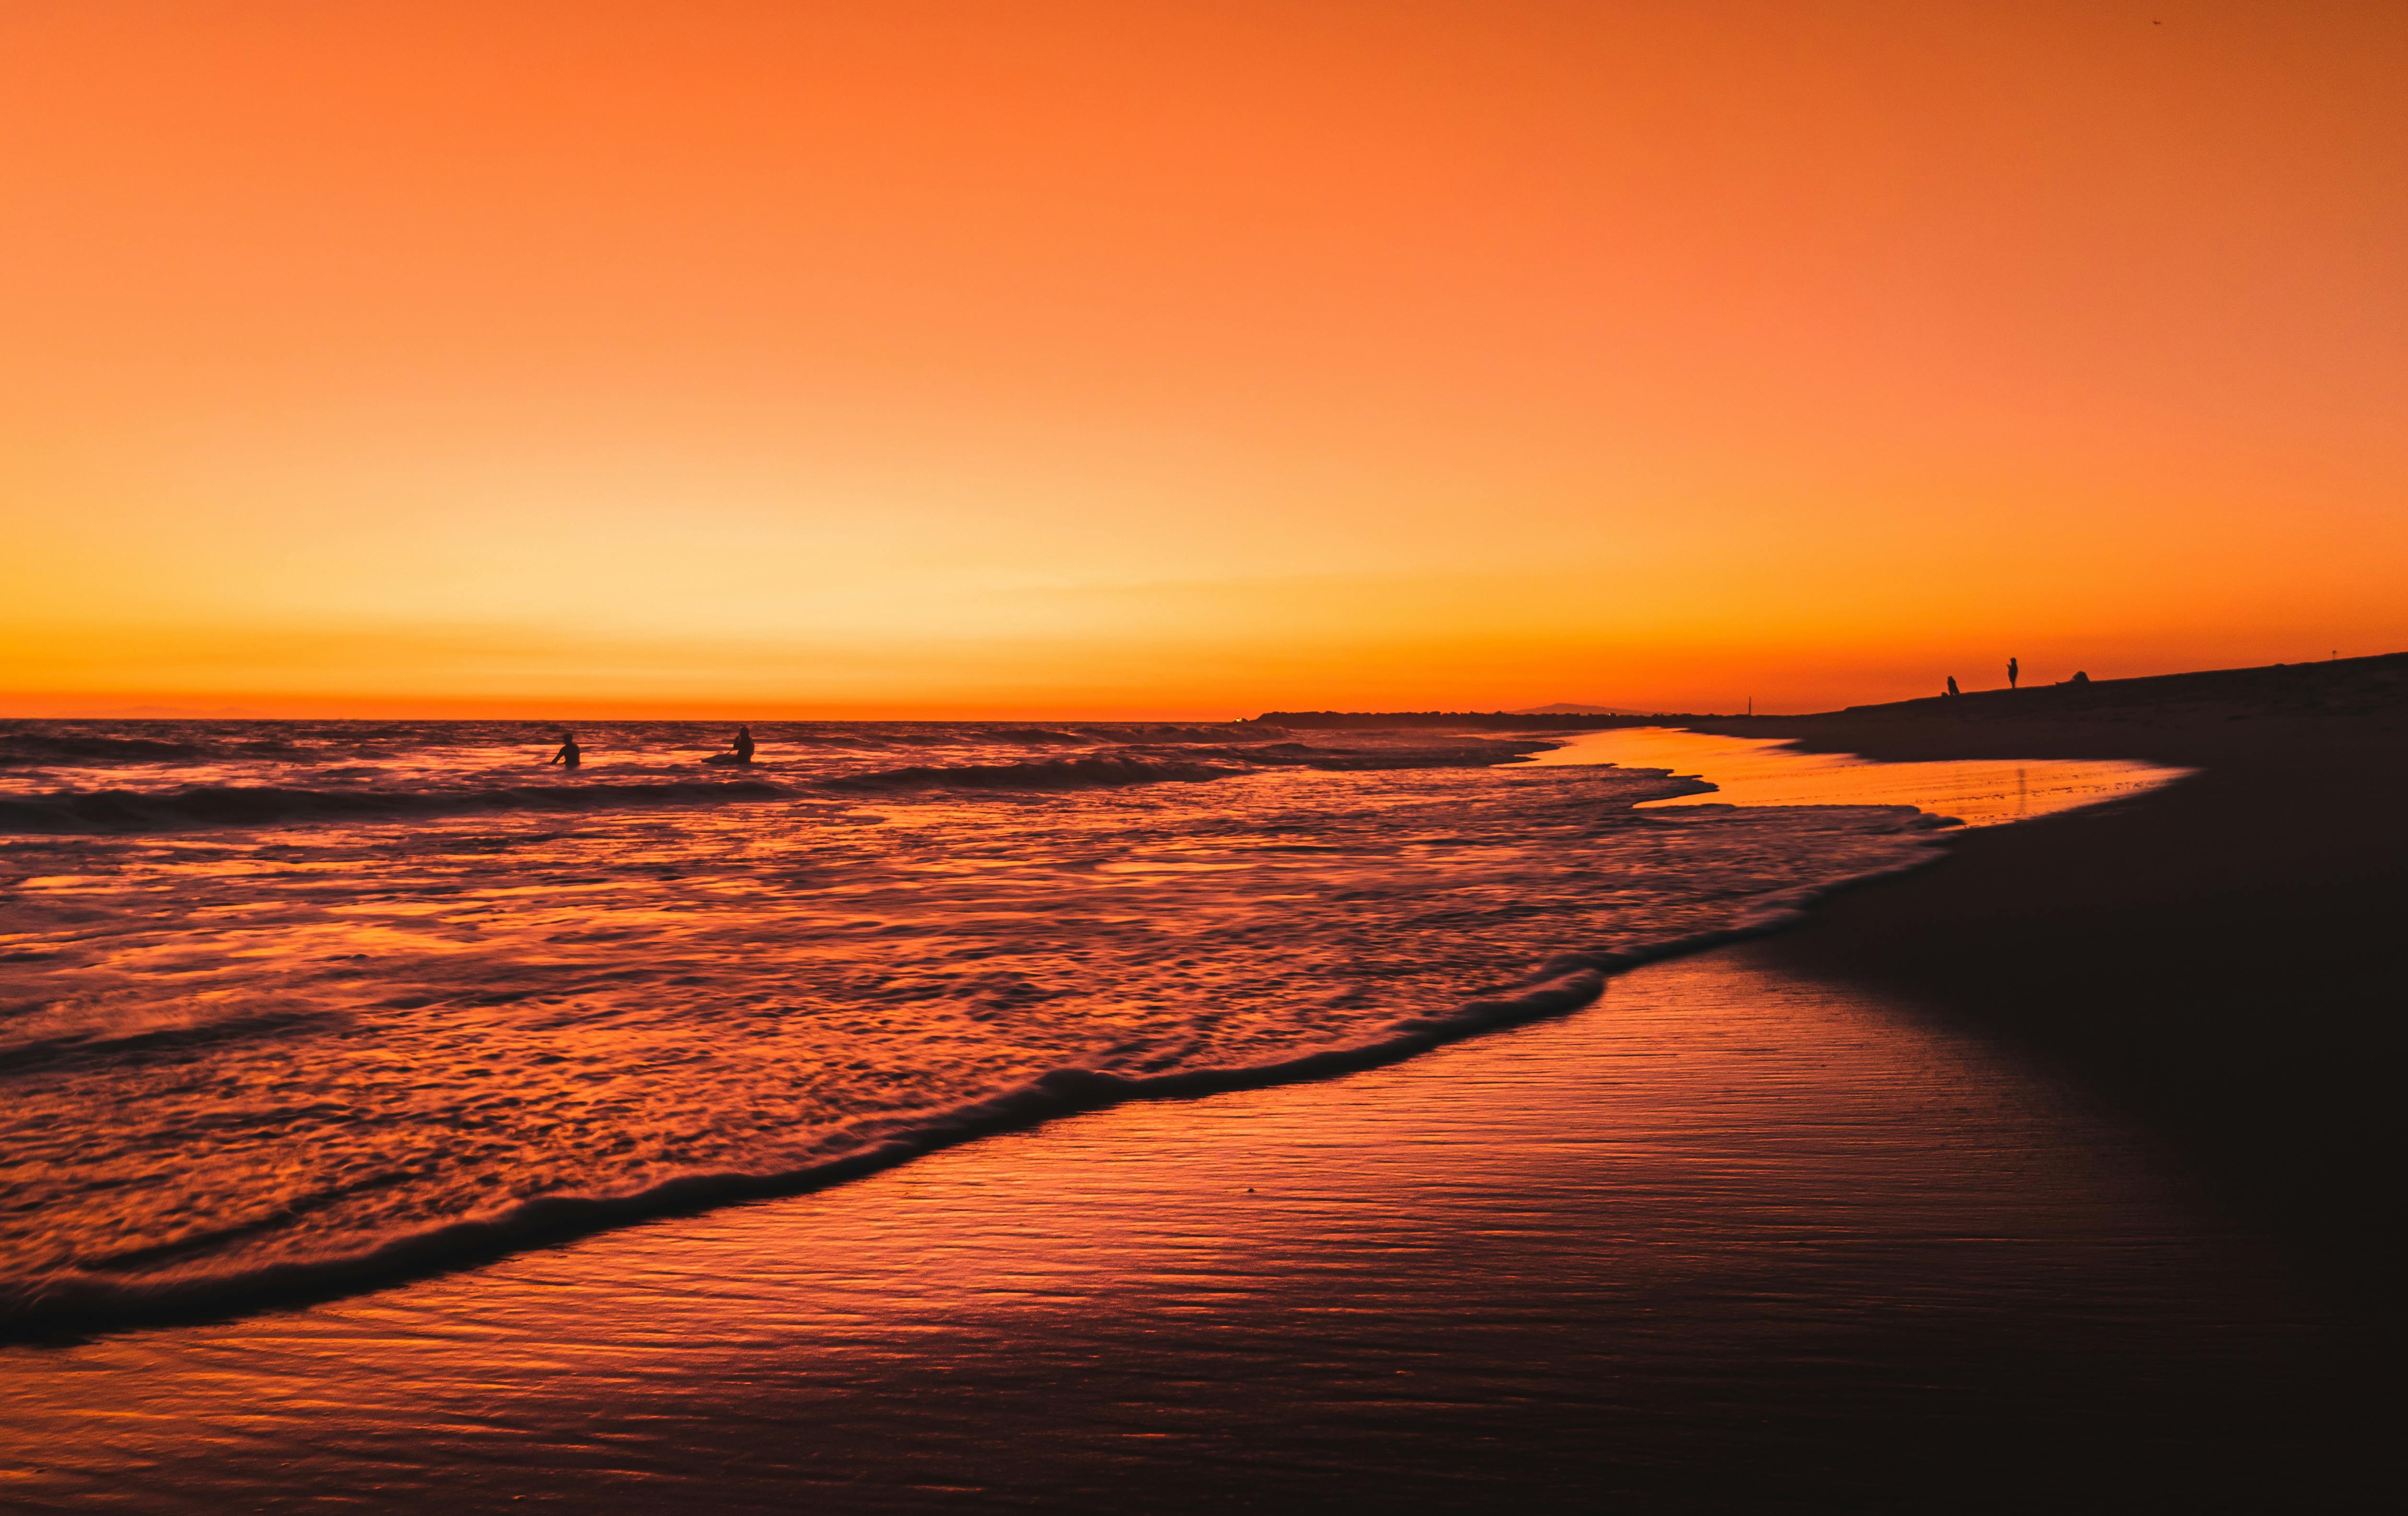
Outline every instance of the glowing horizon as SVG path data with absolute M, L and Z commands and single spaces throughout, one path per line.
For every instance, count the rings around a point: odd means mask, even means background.
M 0 482 L 13 549 L 0 566 L 0 716 L 232 707 L 271 715 L 1211 717 L 1283 708 L 1508 708 L 1567 701 L 1660 710 L 1808 709 L 1998 684 L 2010 653 L 2037 683 L 2408 649 L 2408 10 L 2362 5 L 2027 8 L 1739 6 L 884 7 L 872 16 L 726 3 L 680 10 L 540 5 L 179 12 L 100 6 L 12 7 L 0 37 Z

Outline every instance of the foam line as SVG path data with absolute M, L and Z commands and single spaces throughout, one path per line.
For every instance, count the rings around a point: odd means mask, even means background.
M 802 1194 L 866 1176 L 962 1142 L 1125 1101 L 1188 1097 L 1321 1079 L 1399 1062 L 1450 1041 L 1578 1009 L 1598 1001 L 1612 975 L 1641 964 L 1691 953 L 1790 926 L 1817 900 L 1837 891 L 1911 870 L 1941 855 L 1936 846 L 1899 865 L 1768 897 L 1736 925 L 1645 945 L 1561 952 L 1506 994 L 1389 1023 L 1367 1039 L 1260 1063 L 1132 1075 L 1078 1065 L 1053 1069 L 1021 1085 L 940 1110 L 865 1122 L 849 1129 L 856 1146 L 822 1161 L 779 1171 L 692 1173 L 624 1194 L 547 1196 L 409 1234 L 352 1253 L 224 1273 L 199 1272 L 130 1280 L 95 1266 L 59 1271 L 0 1285 L 0 1340 L 50 1340 L 127 1326 L 223 1318 L 260 1309 L 295 1307 L 471 1266 L 635 1223 L 698 1212 L 737 1202 Z

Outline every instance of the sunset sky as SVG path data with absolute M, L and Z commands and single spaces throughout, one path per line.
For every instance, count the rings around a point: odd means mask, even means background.
M 304 714 L 1238 715 L 1281 707 L 1498 708 L 1562 699 L 1672 709 L 1803 709 L 1999 683 L 2011 652 L 2041 681 L 2408 649 L 2408 5 L 1382 3 L 301 5 L 5 0 L 0 32 L 0 715 L 173 708 Z

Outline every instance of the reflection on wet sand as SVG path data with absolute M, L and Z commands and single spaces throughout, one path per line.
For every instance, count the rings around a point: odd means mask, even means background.
M 639 1228 L 332 1306 L 46 1350 L 9 1349 L 1 1450 L 21 1504 L 208 1510 L 374 1490 L 373 1508 L 437 1500 L 465 1510 L 548 1497 L 582 1509 L 782 1509 L 814 1488 L 862 1509 L 1074 1499 L 1215 1506 L 1276 1478 L 1287 1496 L 1457 1506 L 1500 1478 L 1542 1503 L 1761 1480 L 1865 1495 L 2011 1435 L 2024 1479 L 2114 1444 L 2134 1479 L 2196 1449 L 2198 1410 L 2222 1423 L 2281 1404 L 2286 1320 L 2264 1262 L 2192 1207 L 2143 1145 L 2026 1073 L 1873 1003 L 1767 975 L 1727 951 L 1628 974 L 1590 1011 L 1334 1082 L 1120 1108 L 960 1148 L 842 1189 Z
M 1584 734 L 1528 761 L 1528 766 L 1616 765 L 1704 776 L 1716 787 L 1713 793 L 1642 803 L 1648 808 L 1691 806 L 1909 805 L 1972 825 L 1996 824 L 2138 794 L 2181 776 L 2182 770 L 2139 762 L 2110 760 L 1961 760 L 1882 764 L 1846 753 L 1801 753 L 1784 742 L 1642 726 Z

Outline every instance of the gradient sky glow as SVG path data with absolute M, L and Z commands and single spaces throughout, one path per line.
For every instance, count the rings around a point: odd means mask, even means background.
M 1996 683 L 2011 651 L 2041 680 L 2408 649 L 2408 5 L 1479 4 L 279 5 L 11 1 L 0 25 L 0 715 L 165 706 L 302 714 L 1236 715 L 1276 707 L 1492 708 L 1565 699 L 1675 708 L 1809 708 Z

